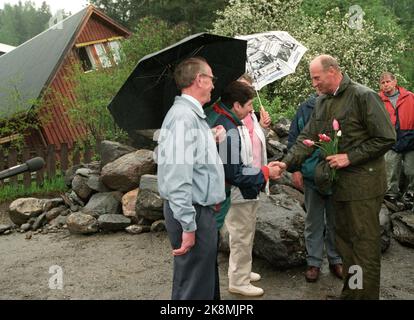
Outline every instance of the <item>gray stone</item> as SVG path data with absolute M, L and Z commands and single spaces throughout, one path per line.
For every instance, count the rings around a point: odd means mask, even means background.
M 290 125 L 291 124 L 290 120 L 289 120 L 285 118 L 281 118 L 277 123 L 272 126 L 272 128 L 276 133 L 279 137 L 287 137 L 289 133 Z
M 70 194 L 69 193 L 69 197 L 72 203 L 75 205 L 81 206 L 81 207 L 85 206 L 85 202 L 72 190 Z M 72 208 L 71 209 L 72 211 Z
M 298 190 L 287 185 L 277 184 L 275 184 L 270 187 L 270 194 L 274 195 L 279 194 L 284 194 L 293 199 L 298 201 L 300 204 L 302 208 L 305 208 L 304 203 L 304 194 Z
M 150 232 L 150 226 L 136 225 L 130 225 L 124 230 L 128 233 L 133 234 L 139 234 L 147 232 Z
M 54 208 L 47 212 L 46 213 L 46 218 L 49 222 L 50 221 L 54 219 L 64 212 L 67 214 L 67 210 L 65 206 L 61 206 Z
M 136 206 L 136 213 L 138 217 L 142 217 L 153 221 L 163 219 L 163 199 L 157 194 L 148 190 L 140 190 L 140 191 L 137 197 Z
M 49 224 L 53 227 L 63 227 L 67 222 L 67 216 L 63 216 L 61 215 L 56 218 L 50 221 Z
M 156 172 L 156 166 L 153 157 L 153 152 L 149 150 L 138 150 L 138 151 L 127 154 L 110 163 L 106 164 L 102 169 L 101 178 L 102 176 L 102 181 L 109 189 L 125 192 L 132 190 L 138 187 L 142 175 L 147 174 L 152 174 Z
M 107 214 L 121 214 L 121 201 L 123 194 L 120 192 L 109 192 L 107 193 L 98 193 L 93 195 L 87 204 L 84 208 L 85 211 L 92 211 L 96 214 L 100 215 Z
M 68 229 L 71 233 L 80 234 L 89 234 L 98 232 L 98 224 L 97 220 L 93 217 L 89 215 L 87 215 L 83 213 L 77 212 L 78 213 L 73 213 L 68 216 L 67 219 L 67 225 Z
M 128 226 L 131 224 L 131 220 L 128 218 L 122 215 L 118 214 L 103 214 L 105 215 L 101 215 L 98 219 L 98 223 L 100 228 L 105 231 L 116 231 L 123 230 Z
M 414 213 L 410 211 L 399 212 L 395 213 L 391 216 L 393 228 L 393 234 L 395 239 L 402 244 L 409 247 L 414 247 Z
M 98 192 L 110 192 L 111 190 L 104 185 L 100 176 L 96 175 L 90 175 L 87 181 L 87 186 L 91 189 Z
M 87 202 L 91 195 L 92 195 L 93 191 L 88 185 L 87 183 L 89 178 L 76 174 L 72 181 L 72 189 L 76 194 L 82 201 L 83 202 Z
M 22 224 L 20 227 L 20 230 L 24 231 L 28 231 L 31 227 L 31 224 L 27 223 L 24 223 L 26 224 Z
M 100 169 L 101 163 L 98 161 L 93 161 L 93 162 L 86 164 L 81 164 L 70 167 L 65 173 L 65 177 L 64 179 L 66 186 L 71 187 L 72 185 L 72 181 L 74 177 L 76 174 L 77 170 L 84 168 L 90 169 L 90 171 L 95 173 L 98 174 L 100 173 Z
M 155 175 L 146 174 L 142 176 L 140 180 L 139 189 L 144 190 L 149 190 L 159 195 L 158 186 L 157 176 Z
M 279 195 L 263 196 L 260 201 L 260 208 L 258 213 L 253 251 L 256 255 L 265 259 L 277 268 L 284 269 L 306 264 L 306 252 L 304 238 L 304 228 L 305 212 L 297 201 L 289 198 L 286 195 L 280 194 Z
M 253 253 L 257 256 L 266 260 L 275 268 L 282 269 L 305 265 L 306 263 L 306 251 L 303 233 L 304 229 L 305 212 L 296 200 L 290 199 L 286 194 L 270 195 L 269 197 L 261 194 L 259 209 L 257 215 L 256 231 L 253 248 Z M 224 251 L 228 251 L 228 231 L 224 228 L 221 233 L 222 244 L 220 249 Z
M 161 232 L 166 230 L 165 221 L 163 220 L 159 220 L 154 222 L 153 222 L 150 229 L 152 233 L 153 232 Z
M 381 241 L 381 252 L 383 253 L 389 248 L 391 240 L 392 229 L 390 215 L 389 211 L 385 205 L 382 205 L 382 207 L 379 216 L 380 223 Z
M 42 200 L 44 204 L 43 210 L 44 212 L 49 211 L 54 208 L 59 206 L 64 205 L 64 200 L 61 198 L 56 198 L 52 199 L 42 199 Z
M 38 216 L 36 220 L 33 224 L 32 226 L 32 230 L 34 231 L 38 229 L 44 225 L 47 222 L 46 217 L 46 212 L 45 212 Z
M 287 146 L 284 144 L 280 142 L 275 140 L 269 139 L 266 144 L 267 148 L 268 157 L 272 159 L 273 160 L 281 160 L 287 152 Z
M 125 145 L 119 144 L 121 143 L 105 140 L 103 141 L 102 141 L 99 147 L 99 151 L 101 159 L 101 163 L 102 167 L 111 162 L 112 162 L 126 154 L 136 151 L 136 149 L 132 147 Z
M 2 234 L 6 232 L 6 231 L 11 229 L 12 226 L 10 225 L 0 224 L 0 234 Z
M 9 207 L 9 215 L 12 222 L 19 226 L 25 223 L 32 217 L 36 217 L 42 213 L 44 209 L 44 201 L 39 199 L 33 198 L 21 198 L 12 202 Z

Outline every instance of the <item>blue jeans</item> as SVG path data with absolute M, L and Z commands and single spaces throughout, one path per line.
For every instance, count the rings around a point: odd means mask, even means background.
M 324 243 L 325 245 L 329 264 L 337 264 L 343 262 L 336 249 L 335 242 L 335 212 L 334 210 L 332 196 L 323 196 L 318 192 L 316 190 L 305 184 L 305 189 L 304 193 L 305 197 L 305 205 L 307 213 L 305 221 L 305 229 L 304 233 L 305 237 L 305 242 L 307 253 L 307 262 L 308 266 L 322 267 L 323 255 Z

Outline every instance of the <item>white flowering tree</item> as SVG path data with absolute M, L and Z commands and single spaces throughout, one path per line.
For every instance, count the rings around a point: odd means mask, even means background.
M 288 32 L 308 49 L 298 66 L 295 73 L 290 75 L 267 86 L 267 91 L 273 99 L 277 95 L 281 100 L 282 108 L 286 110 L 293 110 L 313 92 L 311 85 L 308 69 L 309 62 L 316 56 L 324 53 L 329 54 L 337 58 L 342 69 L 346 73 L 354 80 L 377 91 L 378 87 L 378 78 L 383 71 L 390 71 L 400 75 L 398 66 L 395 62 L 395 53 L 404 50 L 406 43 L 397 36 L 397 29 L 391 25 L 385 30 L 380 30 L 371 23 L 365 20 L 360 30 L 351 24 L 350 15 L 341 14 L 338 8 L 328 11 L 324 17 L 311 17 L 306 15 L 301 6 L 303 0 L 230 0 L 229 4 L 224 11 L 218 13 L 219 19 L 214 23 L 212 32 L 223 35 L 232 36 L 279 30 Z M 404 79 L 400 76 L 398 82 L 404 84 Z

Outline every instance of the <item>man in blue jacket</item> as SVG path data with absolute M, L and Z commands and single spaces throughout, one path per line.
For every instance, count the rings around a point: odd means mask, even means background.
M 214 77 L 212 70 L 206 61 L 202 58 L 190 58 L 180 63 L 176 68 L 174 75 L 176 83 L 182 94 L 176 97 L 173 105 L 167 114 L 163 122 L 160 134 L 157 156 L 158 170 L 158 186 L 161 197 L 166 200 L 164 204 L 164 214 L 167 231 L 173 249 L 174 261 L 174 270 L 172 292 L 172 300 L 209 300 L 218 299 L 218 273 L 216 264 L 217 248 L 217 230 L 213 207 L 222 202 L 225 198 L 223 166 L 217 152 L 215 140 L 206 119 L 202 106 L 210 101 Z
M 305 206 L 307 213 L 305 223 L 305 242 L 307 253 L 307 263 L 308 267 L 305 273 L 305 279 L 309 282 L 314 282 L 318 280 L 323 257 L 324 242 L 326 249 L 327 255 L 331 272 L 337 277 L 342 279 L 342 260 L 336 249 L 335 242 L 335 214 L 331 194 L 333 192 L 323 193 L 317 189 L 314 180 L 314 173 L 316 165 L 320 160 L 320 151 L 318 148 L 302 165 L 300 168 L 293 168 L 292 179 L 293 183 L 297 189 L 304 191 L 305 201 Z M 314 94 L 307 100 L 300 105 L 294 118 L 291 124 L 288 139 L 288 150 L 292 147 L 300 133 L 306 125 L 309 120 L 314 108 L 318 95 Z

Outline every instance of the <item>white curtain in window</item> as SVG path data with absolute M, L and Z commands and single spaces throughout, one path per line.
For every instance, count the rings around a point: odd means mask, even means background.
M 120 54 L 120 45 L 118 41 L 112 41 L 110 42 L 109 43 L 109 47 L 113 56 L 114 61 L 118 64 L 119 63 L 121 59 Z
M 107 53 L 103 44 L 99 43 L 100 44 L 95 44 L 94 46 L 100 60 L 102 67 L 106 68 L 112 66 L 112 64 L 109 57 L 108 57 Z
M 97 67 L 96 62 L 92 53 L 92 49 L 93 50 L 92 46 L 89 46 L 85 47 L 86 52 L 91 63 L 92 69 L 97 69 Z

